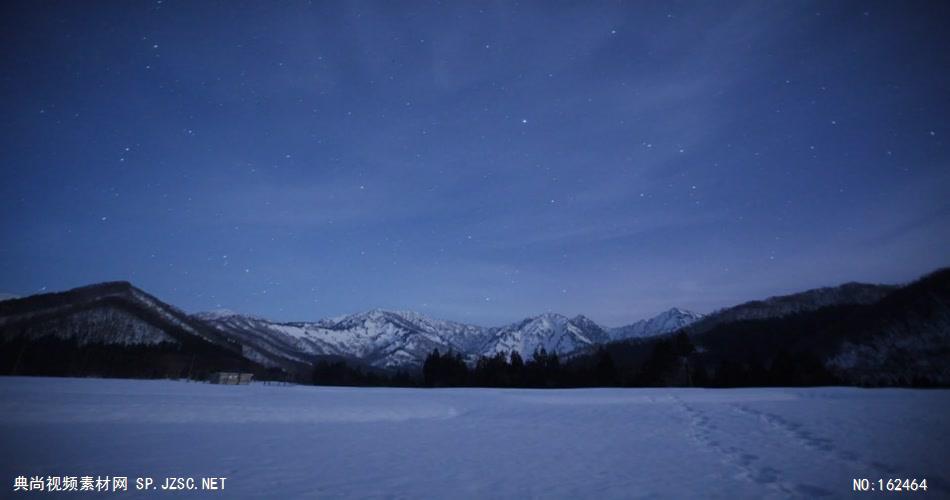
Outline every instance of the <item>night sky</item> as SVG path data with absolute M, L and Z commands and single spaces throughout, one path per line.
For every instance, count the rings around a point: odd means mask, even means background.
M 221 307 L 280 320 L 311 320 L 374 308 L 408 309 L 443 318 L 494 326 L 546 311 L 585 315 L 612 327 L 676 306 L 706 312 L 743 301 L 849 281 L 902 283 L 950 262 L 950 3 L 940 2 L 559 3 L 417 2 L 164 2 L 4 2 L 0 10 L 0 91 L 3 97 L 0 180 L 0 292 L 25 295 L 109 280 L 126 280 L 190 312 Z

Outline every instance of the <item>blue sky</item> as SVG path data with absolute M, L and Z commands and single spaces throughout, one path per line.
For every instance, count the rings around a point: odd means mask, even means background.
M 946 146 L 950 114 L 950 38 L 942 28 L 949 9 L 940 2 L 455 3 L 411 2 L 245 3 L 167 1 L 99 4 L 6 2 L 3 7 L 0 86 L 7 109 L 0 118 L 0 291 L 22 295 L 122 278 L 190 312 L 221 307 L 283 320 L 314 319 L 373 308 L 409 309 L 444 318 L 493 326 L 545 311 L 585 314 L 612 327 L 676 306 L 706 312 L 746 300 L 848 281 L 904 282 L 948 263 L 950 252 L 950 154 Z

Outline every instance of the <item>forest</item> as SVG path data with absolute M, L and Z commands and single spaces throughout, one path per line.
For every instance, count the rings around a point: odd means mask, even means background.
M 793 354 L 781 350 L 765 364 L 727 359 L 710 369 L 685 331 L 674 335 L 641 345 L 650 352 L 639 363 L 629 356 L 619 357 L 610 352 L 623 345 L 601 347 L 591 354 L 563 360 L 557 354 L 538 349 L 527 361 L 517 352 L 478 358 L 474 364 L 467 363 L 458 353 L 433 350 L 427 357 L 419 374 L 402 371 L 391 374 L 371 371 L 339 361 L 318 363 L 313 373 L 313 383 L 317 385 L 431 387 L 559 388 L 602 387 L 671 387 L 822 386 L 840 383 L 818 359 L 806 353 Z

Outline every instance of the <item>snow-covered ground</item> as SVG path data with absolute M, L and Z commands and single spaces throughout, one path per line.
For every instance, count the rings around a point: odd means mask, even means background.
M 5 483 L 0 498 L 31 496 L 12 492 L 16 476 L 128 476 L 131 492 L 102 494 L 103 498 L 167 497 L 260 498 L 527 498 L 804 498 L 852 496 L 852 478 L 927 478 L 928 491 L 908 495 L 930 498 L 950 497 L 950 391 L 836 388 L 707 390 L 693 389 L 514 390 L 468 389 L 437 390 L 334 388 L 299 386 L 219 386 L 186 382 L 0 377 L 0 468 Z M 224 492 L 135 491 L 135 477 L 227 477 Z M 63 497 L 86 497 L 73 491 Z

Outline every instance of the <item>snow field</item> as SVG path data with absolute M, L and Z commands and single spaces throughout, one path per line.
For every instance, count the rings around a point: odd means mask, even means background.
M 946 464 L 950 462 L 950 430 L 945 417 L 950 407 L 950 391 L 837 388 L 799 389 L 625 389 L 545 390 L 343 388 L 275 385 L 223 386 L 175 381 L 34 378 L 4 377 L 0 379 L 0 464 L 6 483 L 3 497 L 11 496 L 16 475 L 108 475 L 152 478 L 227 476 L 225 492 L 128 491 L 121 498 L 328 498 L 851 498 L 853 478 L 927 478 L 929 491 L 915 494 L 928 498 L 950 497 Z M 83 493 L 62 493 L 63 497 L 82 498 Z

